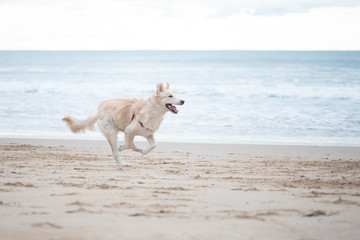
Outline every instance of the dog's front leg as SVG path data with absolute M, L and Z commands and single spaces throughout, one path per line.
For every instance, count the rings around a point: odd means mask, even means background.
M 121 145 L 118 150 L 121 151 L 128 149 L 133 149 L 134 151 L 141 152 L 142 154 L 143 150 L 136 147 L 134 143 L 134 141 L 135 135 L 130 133 L 131 132 L 125 132 L 125 145 Z
M 149 147 L 142 151 L 143 156 L 144 155 L 147 154 L 153 150 L 157 145 L 155 139 L 154 140 L 154 135 L 151 135 L 147 137 L 146 138 L 149 144 Z

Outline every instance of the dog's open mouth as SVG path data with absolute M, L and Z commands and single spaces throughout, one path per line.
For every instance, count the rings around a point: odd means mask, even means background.
M 168 108 L 172 113 L 177 114 L 178 112 L 177 108 L 173 105 L 169 103 L 165 105 L 167 109 Z

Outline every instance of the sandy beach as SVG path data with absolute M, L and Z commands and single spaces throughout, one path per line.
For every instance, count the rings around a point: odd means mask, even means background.
M 170 143 L 160 143 L 154 151 L 144 156 L 132 151 L 125 151 L 120 154 L 133 167 L 121 168 L 111 155 L 107 141 L 26 139 L 5 139 L 0 139 L 1 164 L 0 169 L 0 239 L 219 239 L 300 239 L 304 240 L 323 239 L 360 239 L 360 147 L 283 146 Z

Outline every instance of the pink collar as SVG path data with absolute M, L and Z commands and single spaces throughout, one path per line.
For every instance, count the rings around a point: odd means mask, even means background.
M 142 122 L 138 121 L 141 126 L 142 127 L 149 131 L 153 131 L 149 128 L 145 128 Z M 131 123 L 134 119 L 135 117 L 135 114 L 133 114 L 131 119 Z

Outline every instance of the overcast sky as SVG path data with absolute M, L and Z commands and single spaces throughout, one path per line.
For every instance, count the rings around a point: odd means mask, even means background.
M 254 50 L 360 50 L 360 0 L 197 0 L 14 0 L 0 0 L 0 49 L 5 50 L 31 49 L 48 50 L 130 50 L 137 49 L 151 50 L 155 49 L 164 50 L 170 49 L 179 50 L 221 50 L 225 49 Z

